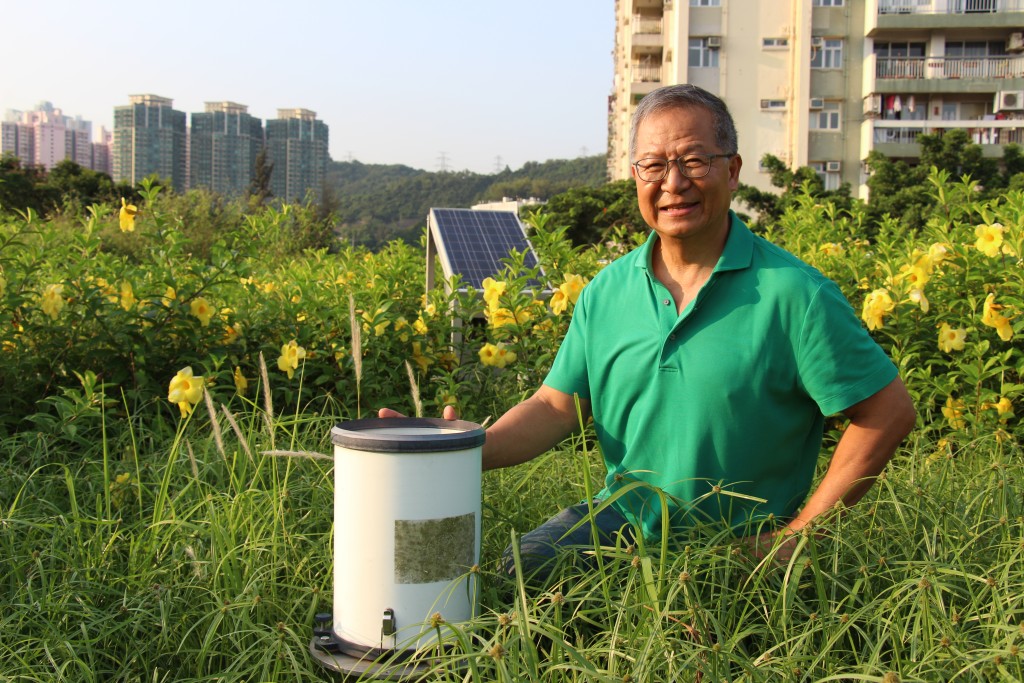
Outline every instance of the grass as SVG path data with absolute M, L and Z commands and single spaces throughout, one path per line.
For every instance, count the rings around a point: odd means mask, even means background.
M 601 467 L 577 442 L 518 468 L 486 474 L 484 483 L 481 616 L 470 623 L 437 626 L 451 649 L 435 659 L 428 681 L 678 681 L 702 676 L 704 681 L 995 681 L 1024 679 L 1019 649 L 1024 639 L 1024 469 L 1019 449 L 990 437 L 959 445 L 910 440 L 861 504 L 827 528 L 825 537 L 807 536 L 801 552 L 789 564 L 755 563 L 728 534 L 709 528 L 695 530 L 671 548 L 623 546 L 600 548 L 601 572 L 566 558 L 549 585 L 531 588 L 496 573 L 496 562 L 514 530 L 525 531 L 562 507 L 584 497 Z M 329 430 L 340 415 L 307 415 L 298 410 L 272 417 L 253 402 L 227 409 L 199 409 L 173 433 L 144 432 L 127 424 L 107 425 L 104 410 L 78 412 L 75 434 L 23 433 L 0 441 L 0 681 L 249 681 L 314 680 L 325 676 L 307 653 L 315 612 L 331 609 L 333 475 L 330 460 L 267 455 L 274 448 L 325 454 L 331 451 Z

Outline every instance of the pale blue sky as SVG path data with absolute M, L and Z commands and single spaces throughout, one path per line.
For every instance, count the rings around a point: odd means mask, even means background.
M 275 117 L 277 108 L 311 108 L 330 127 L 330 153 L 335 160 L 351 158 L 367 163 L 397 163 L 437 171 L 444 157 L 448 169 L 493 173 L 498 158 L 515 170 L 525 162 L 603 153 L 606 147 L 606 115 L 613 70 L 614 0 L 248 0 L 179 0 L 172 2 L 53 0 L 0 0 L 5 65 L 0 76 L 0 109 L 32 109 L 41 100 L 111 129 L 114 106 L 128 103 L 128 95 L 148 93 L 173 98 L 175 108 L 189 113 L 202 110 L 204 101 L 230 100 L 248 105 L 250 113 L 264 120 Z

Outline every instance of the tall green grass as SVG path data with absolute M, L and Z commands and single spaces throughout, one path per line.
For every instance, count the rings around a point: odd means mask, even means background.
M 631 681 L 726 680 L 996 681 L 1024 679 L 1019 649 L 1024 637 L 1024 468 L 1019 450 L 993 438 L 953 447 L 924 441 L 909 442 L 860 505 L 802 540 L 801 552 L 789 563 L 757 562 L 726 532 L 710 528 L 696 530 L 671 547 L 619 545 L 600 549 L 600 570 L 567 554 L 549 583 L 541 586 L 518 584 L 497 571 L 497 560 L 515 530 L 524 531 L 585 494 L 585 483 L 599 468 L 596 455 L 578 441 L 522 467 L 485 475 L 481 616 L 470 623 L 437 625 L 449 649 L 429 659 L 428 681 Z M 285 411 L 271 418 L 255 402 L 194 413 L 176 432 L 142 437 L 95 414 L 96 443 L 61 451 L 38 435 L 22 434 L 3 440 L 0 467 L 0 681 L 251 681 L 308 680 L 326 675 L 307 653 L 315 613 L 331 607 L 333 485 L 330 461 L 300 455 L 331 452 L 329 432 L 338 416 Z M 283 445 L 298 456 L 268 455 Z

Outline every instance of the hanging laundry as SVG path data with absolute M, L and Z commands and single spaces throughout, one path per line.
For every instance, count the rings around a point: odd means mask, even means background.
M 893 105 L 893 110 L 897 113 L 901 112 L 902 106 L 901 99 L 899 95 L 895 95 Z
M 914 113 L 916 106 L 915 98 L 914 94 L 909 96 L 907 104 L 907 108 L 910 113 Z

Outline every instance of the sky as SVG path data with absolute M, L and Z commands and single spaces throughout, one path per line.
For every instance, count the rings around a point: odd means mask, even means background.
M 103 125 L 112 130 L 114 106 L 127 104 L 130 94 L 152 94 L 172 98 L 174 108 L 189 113 L 203 111 L 204 102 L 226 100 L 248 105 L 249 113 L 264 120 L 276 117 L 277 108 L 310 108 L 329 126 L 331 158 L 374 164 L 404 164 L 418 169 L 492 173 L 507 166 L 516 171 L 526 162 L 604 154 L 607 141 L 607 99 L 613 83 L 614 0 L 221 0 L 160 2 L 63 0 L 0 0 L 5 64 L 0 74 L 0 110 L 33 110 L 40 101 L 50 101 L 65 114 L 92 121 L 94 133 Z

